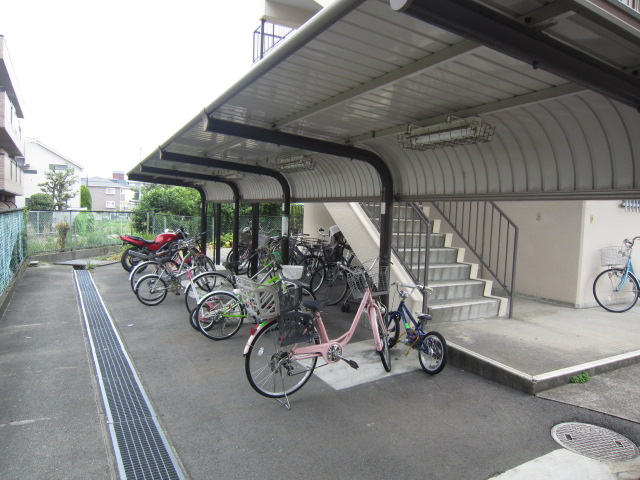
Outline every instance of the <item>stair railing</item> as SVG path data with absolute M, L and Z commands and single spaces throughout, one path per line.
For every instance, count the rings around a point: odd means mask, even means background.
M 509 318 L 512 317 L 518 238 L 518 227 L 493 202 L 451 201 L 433 202 L 434 207 L 455 232 L 464 242 L 506 293 L 509 299 Z
M 419 205 L 414 203 L 401 203 L 394 204 L 393 219 L 394 226 L 393 231 L 392 249 L 402 265 L 411 277 L 414 283 L 428 285 L 430 242 L 430 236 L 432 229 L 432 223 L 426 216 Z M 369 202 L 360 204 L 375 226 L 379 229 L 380 209 L 380 203 Z M 427 296 L 423 294 L 422 310 L 427 312 Z

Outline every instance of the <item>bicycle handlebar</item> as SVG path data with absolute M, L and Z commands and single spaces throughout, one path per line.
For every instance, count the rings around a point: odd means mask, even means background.
M 635 237 L 631 239 L 624 239 L 624 244 L 630 248 L 633 247 L 634 244 L 637 239 L 640 239 L 640 235 Z

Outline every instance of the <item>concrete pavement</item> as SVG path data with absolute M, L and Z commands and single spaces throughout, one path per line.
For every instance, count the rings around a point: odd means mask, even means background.
M 246 380 L 240 351 L 249 334 L 245 326 L 232 340 L 213 342 L 189 328 L 182 298 L 170 296 L 160 307 L 144 307 L 130 292 L 124 270 L 117 264 L 94 268 L 92 276 L 180 462 L 188 478 L 323 478 L 331 474 L 359 479 L 392 476 L 484 479 L 499 475 L 500 479 L 549 478 L 640 478 L 637 462 L 621 462 L 611 465 L 568 452 L 552 441 L 549 428 L 566 420 L 602 425 L 640 444 L 640 415 L 637 405 L 637 364 L 594 376 L 585 384 L 567 384 L 532 396 L 474 375 L 452 363 L 435 378 L 424 374 L 413 351 L 406 357 L 394 350 L 392 375 L 385 374 L 373 355 L 371 376 L 343 365 L 319 368 L 309 384 L 291 398 L 293 408 L 289 411 L 252 391 Z M 102 405 L 70 267 L 43 265 L 27 270 L 0 323 L 0 478 L 114 478 L 116 473 Z M 624 315 L 567 309 L 516 300 L 516 318 L 435 326 L 459 352 L 467 351 L 530 377 L 538 376 L 635 352 L 639 307 Z M 332 311 L 336 331 L 350 321 L 350 315 Z M 354 347 L 348 354 L 367 357 L 372 352 Z

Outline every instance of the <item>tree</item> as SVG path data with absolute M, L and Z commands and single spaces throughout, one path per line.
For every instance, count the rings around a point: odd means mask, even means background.
M 198 216 L 200 213 L 200 194 L 194 189 L 185 187 L 171 186 L 149 186 L 144 189 L 139 205 L 135 210 L 143 212 L 151 212 L 175 215 L 192 216 Z
M 30 196 L 27 200 L 27 206 L 29 210 L 34 211 L 46 211 L 53 210 L 53 203 L 51 195 L 44 193 L 37 193 Z
M 41 188 L 41 191 L 50 195 L 53 202 L 53 208 L 56 210 L 62 210 L 68 208 L 68 201 L 76 195 L 72 190 L 72 187 L 77 180 L 74 169 L 71 168 L 57 171 L 51 169 L 45 173 L 46 181 L 37 185 Z
M 88 187 L 84 185 L 83 184 L 80 188 L 80 206 L 85 208 L 88 210 L 92 210 L 92 197 L 90 191 Z

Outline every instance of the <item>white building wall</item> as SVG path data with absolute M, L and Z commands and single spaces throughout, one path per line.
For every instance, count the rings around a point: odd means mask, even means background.
M 68 202 L 70 208 L 80 208 L 80 179 L 83 167 L 75 163 L 45 146 L 36 139 L 27 138 L 25 144 L 25 162 L 30 165 L 27 171 L 34 170 L 38 173 L 28 173 L 24 172 L 23 176 L 24 196 L 18 197 L 16 203 L 19 208 L 24 207 L 27 198 L 36 193 L 43 193 L 38 185 L 46 181 L 45 172 L 49 170 L 49 164 L 62 165 L 68 165 L 69 168 L 73 168 L 78 179 L 72 190 L 77 194 Z

